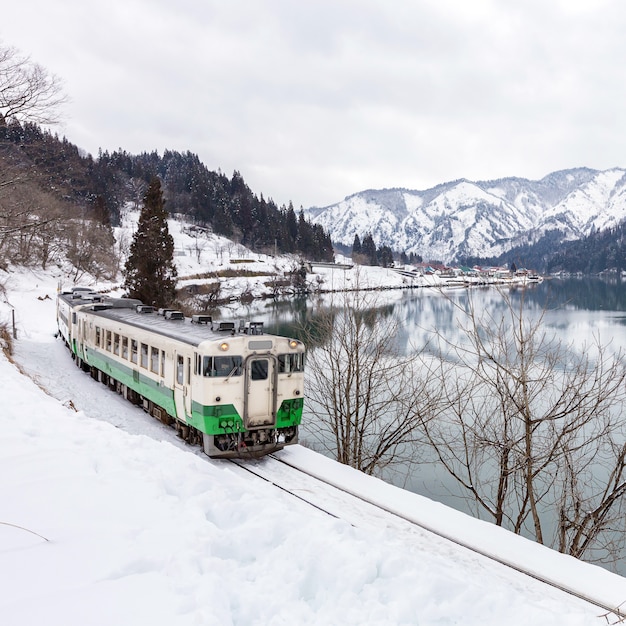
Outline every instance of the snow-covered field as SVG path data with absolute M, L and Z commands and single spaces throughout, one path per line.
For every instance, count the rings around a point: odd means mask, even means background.
M 224 461 L 212 461 L 178 440 L 170 430 L 77 369 L 55 334 L 55 295 L 58 282 L 69 288 L 68 278 L 57 268 L 44 273 L 17 269 L 0 277 L 8 292 L 0 301 L 0 322 L 16 322 L 15 366 L 0 354 L 0 586 L 0 622 L 9 626 L 45 626 L 352 625 L 578 625 L 607 624 L 603 611 L 429 533 L 409 527 L 387 512 L 364 513 L 348 498 L 334 500 L 335 519 Z M 482 550 L 519 563 L 616 606 L 626 600 L 626 580 L 603 570 L 568 558 L 427 499 L 382 483 L 296 445 L 280 453 L 294 464 L 305 466 L 359 493 L 363 493 Z M 254 259 L 254 265 L 287 266 L 294 260 L 263 258 L 237 249 L 212 237 L 200 256 L 189 251 L 194 242 L 172 221 L 180 277 L 225 266 L 234 254 Z M 323 280 L 389 285 L 398 276 L 376 267 L 364 275 L 351 271 L 323 270 Z M 323 496 L 311 482 L 300 486 L 309 499 Z M 274 472 L 270 463 L 259 462 L 259 471 Z M 253 291 L 262 287 L 251 280 L 244 286 Z M 233 282 L 223 289 L 242 289 Z
M 8 322 L 13 308 L 17 326 L 16 361 L 33 379 L 23 375 L 4 358 L 0 358 L 2 401 L 0 449 L 0 612 L 2 623 L 12 626 L 196 625 L 337 624 L 424 625 L 606 624 L 602 611 L 425 532 L 402 533 L 394 516 L 384 514 L 356 523 L 346 502 L 344 519 L 336 520 L 222 461 L 212 461 L 178 441 L 169 430 L 74 367 L 64 345 L 55 338 L 54 300 L 57 277 L 16 271 L 11 278 L 7 302 L 0 303 L 0 320 Z M 563 578 L 567 583 L 616 603 L 626 599 L 626 580 L 598 568 L 577 562 L 416 495 L 385 485 L 297 446 L 283 452 L 295 463 L 311 466 L 356 490 L 367 491 L 445 531 Z
M 236 297 L 246 292 L 257 298 L 271 294 L 272 290 L 266 284 L 271 276 L 284 277 L 285 273 L 296 271 L 302 263 L 297 255 L 287 256 L 271 256 L 255 253 L 225 238 L 195 230 L 185 221 L 168 219 L 168 229 L 175 242 L 175 261 L 178 271 L 178 286 L 183 287 L 192 284 L 216 281 L 210 275 L 225 270 L 241 270 L 261 274 L 260 276 L 221 278 L 221 298 Z M 390 269 L 373 266 L 364 271 L 357 265 L 350 270 L 326 267 L 314 267 L 314 272 L 306 277 L 312 290 L 350 290 L 360 288 L 401 288 L 411 284 L 412 279 L 402 276 Z M 117 241 L 129 244 L 139 216 L 138 210 L 123 212 L 121 228 L 115 228 Z M 337 263 L 351 263 L 350 259 L 338 257 Z M 427 279 L 434 284 L 439 284 L 437 277 Z M 197 276 L 208 273 L 208 278 L 200 280 Z

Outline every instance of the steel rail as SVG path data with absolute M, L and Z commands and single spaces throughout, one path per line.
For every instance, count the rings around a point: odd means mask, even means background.
M 618 618 L 616 623 L 626 623 L 626 609 L 609 605 L 603 601 L 592 597 L 580 591 L 537 573 L 530 571 L 511 561 L 468 544 L 429 525 L 402 514 L 378 502 L 339 484 L 310 473 L 289 462 L 270 454 L 268 457 L 321 482 L 398 518 L 434 535 L 515 571 L 525 575 L 599 608 L 606 611 L 606 615 L 599 616 L 608 618 L 610 614 Z M 334 517 L 338 517 L 282 487 L 275 485 Z

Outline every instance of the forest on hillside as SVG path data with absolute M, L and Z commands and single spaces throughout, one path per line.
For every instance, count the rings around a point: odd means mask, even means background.
M 56 246 L 67 245 L 72 258 L 89 253 L 90 244 L 85 239 L 90 232 L 98 241 L 92 243 L 102 250 L 113 244 L 110 227 L 118 224 L 122 207 L 131 202 L 139 208 L 150 180 L 156 175 L 161 181 L 169 215 L 184 215 L 186 219 L 215 233 L 232 239 L 258 252 L 296 254 L 307 260 L 328 261 L 334 259 L 331 238 L 320 226 L 309 223 L 301 209 L 297 214 L 292 204 L 279 207 L 271 200 L 256 194 L 250 189 L 239 172 L 234 172 L 231 178 L 222 173 L 209 170 L 195 154 L 166 151 L 162 156 L 155 152 L 132 155 L 122 150 L 111 153 L 101 152 L 94 158 L 64 138 L 43 129 L 35 123 L 4 119 L 0 115 L 0 262 L 27 262 L 36 258 L 44 265 Z M 84 227 L 82 233 L 69 231 L 80 230 L 80 219 L 96 223 L 96 227 Z
M 562 242 L 563 233 L 556 231 L 547 232 L 541 239 L 533 244 L 515 248 L 498 257 L 483 258 L 469 257 L 462 259 L 463 263 L 469 265 L 500 265 L 520 268 L 525 267 L 547 274 L 576 273 L 591 275 L 609 272 L 617 272 L 626 271 L 626 221 L 614 227 L 594 232 L 579 240 Z

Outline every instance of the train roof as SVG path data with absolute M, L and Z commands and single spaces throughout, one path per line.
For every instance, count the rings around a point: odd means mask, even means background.
M 184 316 L 178 311 L 171 309 L 158 309 L 145 305 L 139 300 L 127 298 L 111 298 L 84 291 L 76 291 L 59 294 L 59 298 L 65 300 L 70 306 L 88 310 L 90 314 L 100 318 L 119 322 L 196 346 L 205 341 L 218 341 L 244 332 L 249 334 L 239 336 L 262 335 L 262 322 L 249 322 L 243 325 L 230 321 L 213 321 L 210 315 L 195 315 L 190 318 Z

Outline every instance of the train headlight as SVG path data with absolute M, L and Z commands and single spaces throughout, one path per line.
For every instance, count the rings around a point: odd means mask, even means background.
M 227 342 L 223 342 L 219 345 L 219 349 L 222 351 L 227 351 L 229 347 L 229 345 Z
M 299 342 L 295 340 L 291 340 L 289 344 L 290 348 L 295 349 L 298 345 Z

